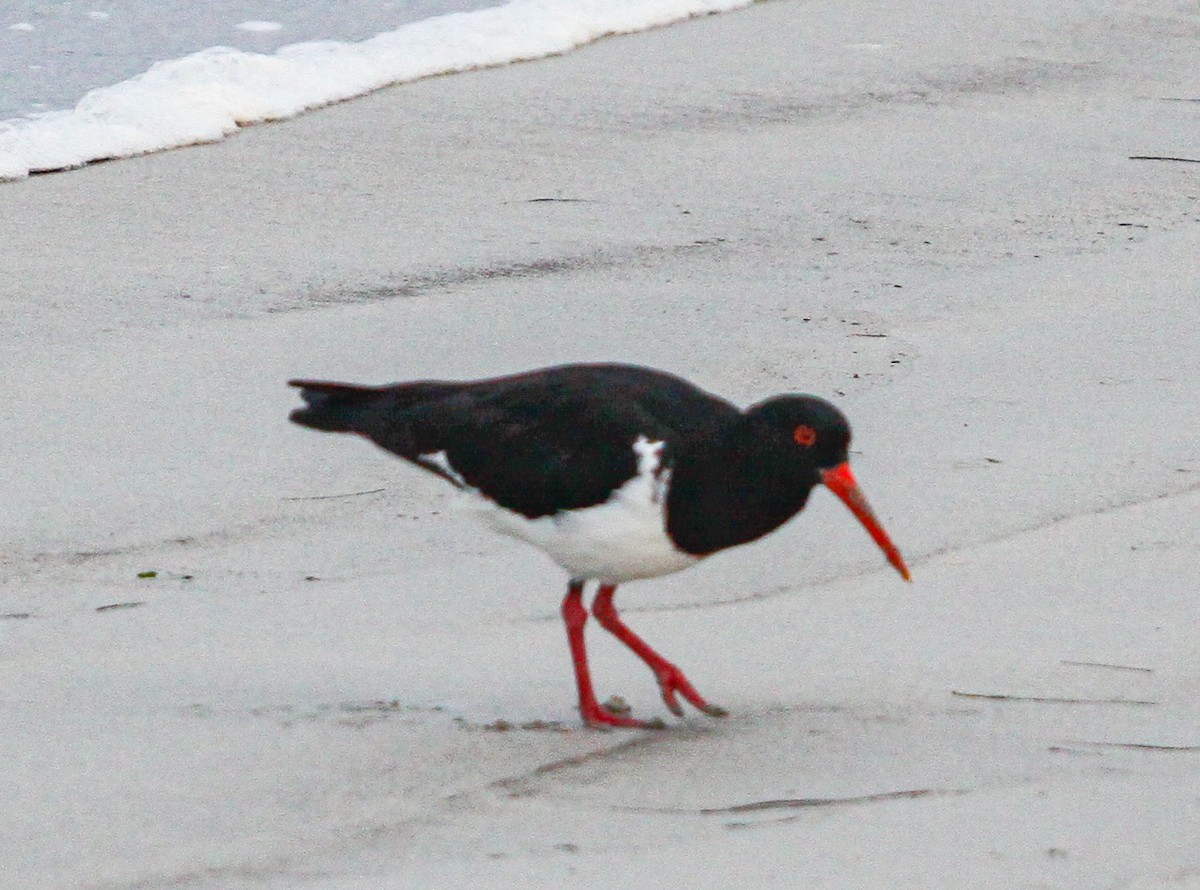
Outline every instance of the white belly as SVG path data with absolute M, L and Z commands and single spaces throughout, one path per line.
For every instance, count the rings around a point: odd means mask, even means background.
M 639 472 L 600 505 L 532 519 L 504 509 L 476 494 L 472 499 L 489 525 L 502 533 L 527 541 L 543 550 L 575 579 L 593 579 L 614 584 L 676 572 L 694 565 L 700 558 L 680 551 L 666 534 L 665 502 L 671 473 L 657 471 L 662 445 L 641 439 L 634 447 L 639 457 Z
M 598 506 L 531 520 L 490 504 L 482 511 L 489 525 L 498 531 L 526 541 L 542 549 L 575 579 L 594 579 L 614 584 L 676 572 L 697 563 L 698 558 L 677 549 L 666 534 L 663 509 L 648 509 L 626 503 L 614 494 L 614 499 Z

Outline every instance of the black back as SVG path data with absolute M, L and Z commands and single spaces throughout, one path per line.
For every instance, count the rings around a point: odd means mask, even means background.
M 635 366 L 601 364 L 561 366 L 507 377 L 463 383 L 424 381 L 371 388 L 293 380 L 310 406 L 292 413 L 291 420 L 317 429 L 360 433 L 393 453 L 451 479 L 420 456 L 443 451 L 454 472 L 467 484 L 502 506 L 531 518 L 602 503 L 637 471 L 637 458 L 632 445 L 640 437 L 668 442 L 666 460 L 673 442 L 681 437 L 692 437 L 739 416 L 738 408 L 672 375 Z

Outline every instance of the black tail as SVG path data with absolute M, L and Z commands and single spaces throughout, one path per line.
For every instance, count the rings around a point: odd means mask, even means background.
M 381 388 L 328 382 L 304 380 L 290 380 L 289 385 L 299 388 L 306 407 L 295 409 L 288 418 L 297 424 L 318 430 L 336 432 L 360 432 L 363 418 L 383 392 Z
M 405 453 L 392 439 L 401 435 L 407 426 L 404 415 L 410 409 L 461 391 L 463 384 L 439 381 L 421 381 L 373 386 L 306 380 L 290 380 L 289 385 L 299 388 L 306 406 L 292 411 L 289 419 L 300 425 L 323 431 L 360 433 L 367 436 L 382 446 L 401 454 Z

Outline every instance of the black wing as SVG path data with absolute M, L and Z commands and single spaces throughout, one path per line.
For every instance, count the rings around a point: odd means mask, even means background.
M 673 442 L 682 436 L 696 435 L 739 414 L 737 408 L 672 376 L 628 365 L 575 365 L 471 383 L 418 382 L 371 389 L 297 381 L 310 407 L 293 413 L 293 420 L 316 428 L 355 432 L 428 470 L 475 489 L 502 506 L 531 518 L 601 503 L 637 472 L 638 456 L 633 447 L 638 438 L 665 442 L 663 466 L 670 466 Z M 450 474 L 427 456 L 443 453 Z

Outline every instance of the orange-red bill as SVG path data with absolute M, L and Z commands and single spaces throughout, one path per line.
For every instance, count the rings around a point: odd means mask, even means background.
M 854 514 L 868 531 L 872 538 L 883 551 L 891 564 L 905 580 L 911 581 L 910 572 L 901 554 L 879 522 L 865 497 L 859 487 L 847 461 L 822 472 L 822 481 Z

